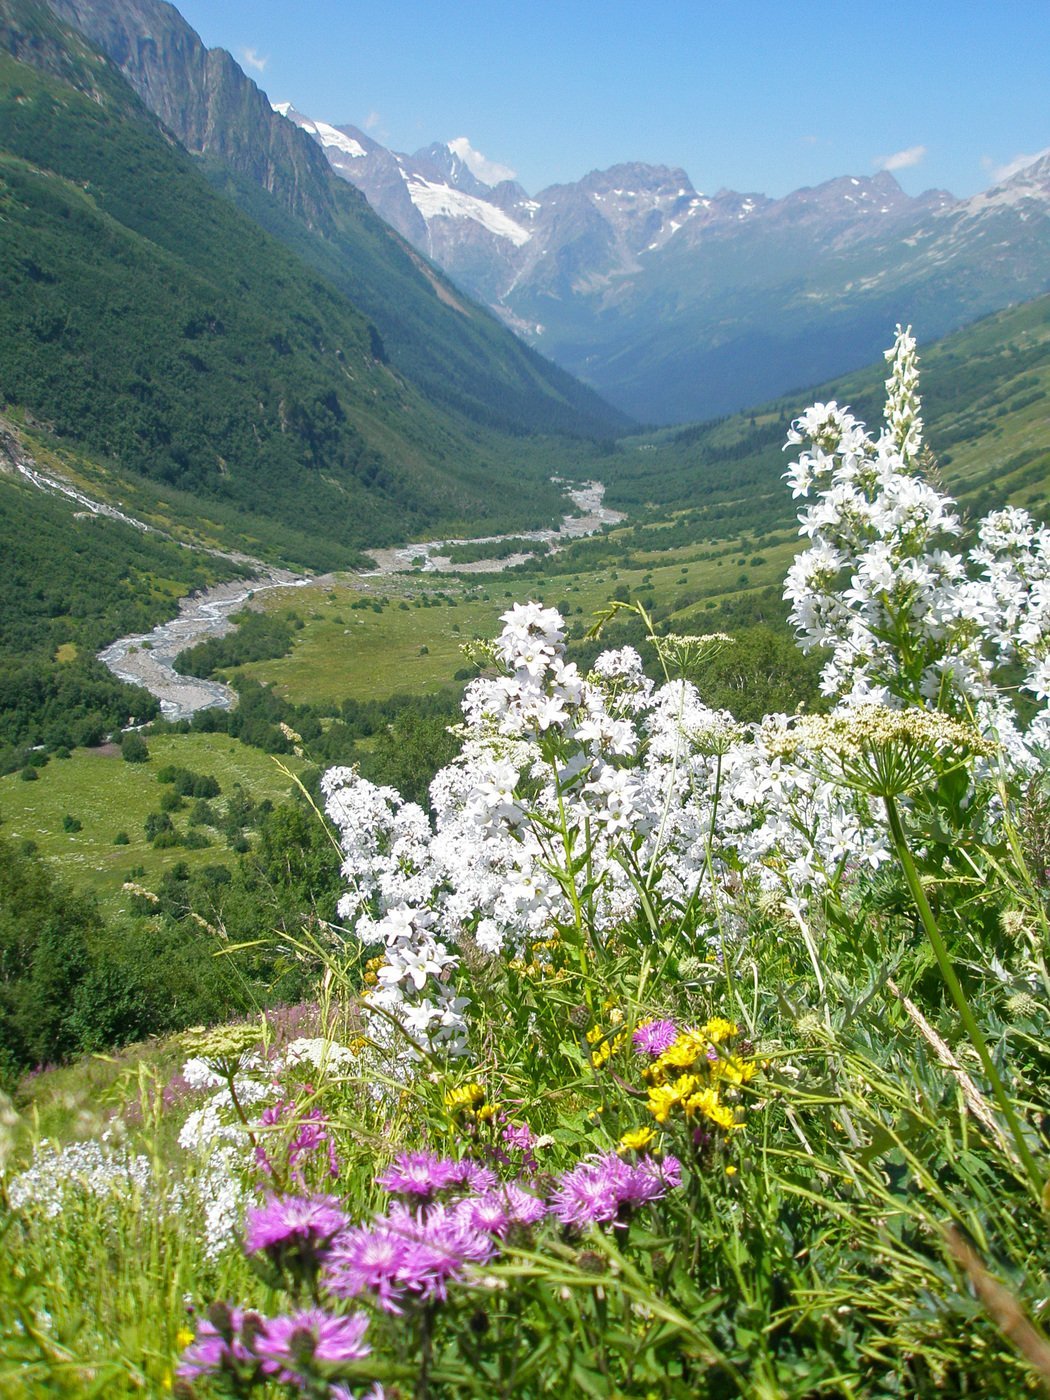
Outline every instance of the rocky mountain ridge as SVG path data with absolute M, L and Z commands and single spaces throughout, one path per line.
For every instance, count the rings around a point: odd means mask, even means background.
M 1050 156 L 985 192 L 963 201 L 940 189 L 910 197 L 887 170 L 872 176 L 844 176 L 777 198 L 725 189 L 705 195 L 680 168 L 627 162 L 530 195 L 513 180 L 487 185 L 460 155 L 467 141 L 433 144 L 409 155 L 388 150 L 355 126 L 324 126 L 282 103 L 280 113 L 310 133 L 341 176 L 361 190 L 386 221 L 527 339 L 632 414 L 645 420 L 675 420 L 719 413 L 871 359 L 895 320 L 913 320 L 929 338 L 1050 288 Z

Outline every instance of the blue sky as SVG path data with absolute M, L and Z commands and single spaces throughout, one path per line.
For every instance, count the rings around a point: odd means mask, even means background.
M 477 152 L 512 169 L 529 192 L 629 159 L 683 167 L 699 190 L 710 193 L 722 186 L 776 196 L 841 174 L 866 175 L 885 165 L 910 193 L 937 186 L 962 197 L 985 187 L 1016 161 L 1050 148 L 1050 0 L 882 0 L 865 6 L 830 0 L 603 0 L 396 0 L 385 5 L 329 0 L 185 0 L 177 6 L 208 45 L 226 47 L 274 101 L 290 101 L 309 116 L 336 124 L 353 123 L 399 151 L 466 135 Z

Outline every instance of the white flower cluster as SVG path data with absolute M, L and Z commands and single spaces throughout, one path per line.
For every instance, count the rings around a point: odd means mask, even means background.
M 879 813 L 859 786 L 838 782 L 789 738 L 791 721 L 775 715 L 748 730 L 704 705 L 694 685 L 679 679 L 654 690 L 630 647 L 601 656 L 588 677 L 564 658 L 562 619 L 556 611 L 531 603 L 512 607 L 492 652 L 504 673 L 472 682 L 465 693 L 462 755 L 432 783 L 433 829 L 421 809 L 341 768 L 324 779 L 329 814 L 339 827 L 350 889 L 341 910 L 363 942 L 385 947 L 371 1003 L 386 1024 L 397 1020 L 430 1049 L 462 1050 L 467 1025 L 458 948 L 465 931 L 486 953 L 519 953 L 560 926 L 599 937 L 636 919 L 643 904 L 671 920 L 688 907 L 716 908 L 725 889 L 777 890 L 797 909 L 821 886 L 860 866 L 875 867 L 889 855 Z M 1050 533 L 1013 508 L 990 514 L 967 557 L 949 548 L 963 532 L 951 500 L 919 475 L 922 435 L 915 340 L 898 327 L 887 385 L 886 426 L 877 438 L 837 403 L 815 404 L 793 426 L 788 445 L 809 444 L 786 474 L 795 496 L 812 501 L 800 512 L 801 532 L 812 541 L 789 570 L 785 591 L 802 648 L 827 647 L 822 687 L 847 712 L 859 706 L 917 707 L 975 720 L 1016 770 L 1030 769 L 1050 736 L 1049 702 L 1024 733 L 997 682 L 1003 664 L 1017 664 L 1035 698 L 1050 702 Z M 689 671 L 729 638 L 656 638 L 660 658 Z
M 90 1196 L 103 1203 L 124 1204 L 130 1199 L 143 1203 L 152 1196 L 152 1172 L 149 1158 L 140 1154 L 132 1155 L 106 1132 L 100 1140 L 74 1142 L 61 1147 L 45 1140 L 35 1152 L 31 1165 L 8 1182 L 7 1193 L 11 1208 L 38 1213 L 48 1219 L 56 1219 L 67 1210 L 77 1196 Z
M 181 1074 L 191 1088 L 212 1090 L 206 1101 L 187 1115 L 178 1137 L 179 1145 L 191 1156 L 195 1169 L 193 1187 L 204 1216 L 205 1255 L 215 1259 L 235 1237 L 241 1226 L 250 1186 L 247 1130 L 236 1111 L 228 1082 L 203 1058 L 197 1056 L 184 1063 Z M 281 1053 L 267 1060 L 257 1052 L 243 1054 L 232 1083 L 239 1107 L 247 1114 L 273 1105 L 287 1095 L 281 1079 L 287 1070 L 309 1065 L 315 1087 L 318 1074 L 336 1074 L 354 1063 L 353 1051 L 324 1037 L 299 1037 L 288 1043 Z
M 677 679 L 655 690 L 631 647 L 602 655 L 586 678 L 564 656 L 562 619 L 556 611 L 531 603 L 512 607 L 494 649 L 504 673 L 472 682 L 464 698 L 463 749 L 458 759 L 438 774 L 431 787 L 434 828 L 419 808 L 341 768 L 323 779 L 329 815 L 339 828 L 349 889 L 340 910 L 363 943 L 384 946 L 375 989 L 368 994 L 373 1039 L 394 1020 L 423 1048 L 456 1054 L 465 1048 L 467 1006 L 455 949 L 466 931 L 485 952 L 518 954 L 554 927 L 585 923 L 587 935 L 600 937 L 638 917 L 644 900 L 677 916 L 699 896 L 717 900 L 727 884 L 775 885 L 803 897 L 847 861 L 876 863 L 884 857 L 884 841 L 853 798 L 785 759 L 726 714 L 705 707 L 692 683 Z M 573 883 L 583 868 L 592 891 L 582 912 Z
M 178 1137 L 179 1146 L 192 1156 L 195 1168 L 193 1187 L 204 1215 L 204 1250 L 207 1257 L 214 1258 L 220 1254 L 241 1224 L 248 1186 L 245 1165 L 246 1131 L 237 1117 L 228 1084 L 199 1058 L 185 1063 L 182 1074 L 192 1088 L 212 1090 L 204 1105 L 188 1113 Z M 278 1096 L 273 1067 L 266 1066 L 259 1055 L 244 1056 L 234 1084 L 238 1102 L 245 1111 L 272 1103 Z
M 979 545 L 964 556 L 949 547 L 963 530 L 951 500 L 918 475 L 922 442 L 915 340 L 898 326 L 887 387 L 886 426 L 874 440 L 848 411 L 833 403 L 813 405 L 793 426 L 788 445 L 809 444 L 785 474 L 796 497 L 816 498 L 800 515 L 801 533 L 812 541 L 789 569 L 785 591 L 803 650 L 826 646 L 832 652 L 822 672 L 823 693 L 847 704 L 929 705 L 963 715 L 972 709 L 985 733 L 998 739 L 1015 765 L 1032 767 L 1035 752 L 1048 738 L 1048 710 L 1045 706 L 1024 735 L 997 682 L 1000 666 L 1020 662 L 1024 686 L 1039 700 L 1050 699 L 1050 532 L 1021 510 L 1009 508 L 991 513 L 978 528 Z

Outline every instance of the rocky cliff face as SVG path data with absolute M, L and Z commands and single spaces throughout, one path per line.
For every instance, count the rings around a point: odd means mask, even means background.
M 176 9 L 160 0 L 48 0 L 54 13 L 88 38 L 110 57 L 145 103 L 190 153 L 218 158 L 232 170 L 276 196 L 291 212 L 314 227 L 331 231 L 332 214 L 327 165 L 315 146 L 275 116 L 264 94 L 244 74 L 229 53 L 220 49 L 207 50 Z

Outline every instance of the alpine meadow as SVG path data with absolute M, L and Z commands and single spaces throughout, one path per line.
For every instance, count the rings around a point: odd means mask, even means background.
M 0 1378 L 0 1397 L 478 1400 L 1002 1400 L 1050 1393 L 1050 154 L 1036 149 L 1042 15 L 1021 43 L 1011 13 L 994 36 L 939 0 L 919 13 L 894 0 L 886 27 L 817 0 L 737 11 L 539 0 L 534 15 L 408 0 L 397 13 L 143 0 L 0 0 Z M 901 65 L 893 93 L 849 87 L 844 45 Z M 813 111 L 787 113 L 783 64 L 803 51 L 821 75 Z M 955 81 L 979 51 L 988 101 L 962 113 Z M 528 174 L 481 154 L 468 137 L 411 145 L 462 122 Z M 715 184 L 733 163 L 761 194 Z

